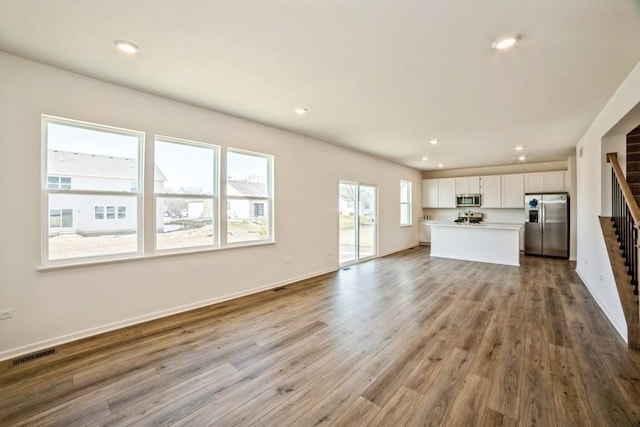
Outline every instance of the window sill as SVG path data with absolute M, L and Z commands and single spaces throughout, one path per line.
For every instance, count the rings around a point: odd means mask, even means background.
M 413 224 L 401 224 L 400 227 L 403 228 L 408 228 L 413 226 Z
M 209 253 L 249 247 L 273 245 L 276 243 L 275 240 L 265 240 L 267 241 L 249 242 L 241 242 L 227 245 L 223 247 L 191 248 L 184 250 L 172 250 L 160 251 L 145 255 L 137 255 L 116 257 L 105 259 L 98 259 L 92 260 L 88 259 L 84 259 L 62 263 L 43 264 L 37 267 L 37 271 L 44 272 L 73 268 L 77 268 L 98 265 L 141 261 L 153 259 L 187 255 L 196 254 Z

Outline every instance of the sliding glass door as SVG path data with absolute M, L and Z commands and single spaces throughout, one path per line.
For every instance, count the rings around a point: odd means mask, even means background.
M 356 182 L 340 181 L 339 186 L 339 264 L 349 264 L 358 262 L 364 259 L 371 258 L 377 254 L 377 186 L 360 184 Z

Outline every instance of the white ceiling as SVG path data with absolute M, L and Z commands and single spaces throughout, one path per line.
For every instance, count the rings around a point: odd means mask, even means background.
M 94 77 L 246 118 L 368 153 L 423 170 L 434 170 L 441 161 L 447 169 L 517 163 L 514 145 L 525 145 L 528 162 L 560 160 L 574 154 L 574 146 L 602 107 L 640 58 L 640 3 L 636 0 L 438 0 L 53 0 L 0 0 L 0 49 Z M 512 50 L 500 53 L 490 47 L 497 37 L 515 33 L 521 35 L 521 42 Z M 136 57 L 126 57 L 113 49 L 114 39 L 128 39 L 143 47 Z M 309 114 L 298 118 L 291 110 L 299 105 L 309 108 Z M 442 142 L 432 147 L 427 140 L 436 137 Z

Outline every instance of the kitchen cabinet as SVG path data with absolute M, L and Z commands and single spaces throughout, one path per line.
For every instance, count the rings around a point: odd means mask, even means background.
M 552 171 L 550 172 L 543 172 L 529 173 L 525 174 L 525 193 L 536 193 L 561 192 L 565 191 L 565 171 Z
M 563 192 L 565 189 L 565 184 L 564 171 L 556 171 L 552 172 L 548 172 L 544 173 L 544 192 Z
M 510 174 L 501 176 L 501 206 L 504 208 L 524 208 L 524 174 Z
M 438 179 L 438 207 L 443 208 L 456 208 L 456 178 L 446 178 L 444 179 Z
M 564 191 L 568 193 L 570 193 L 570 182 L 569 173 L 568 171 L 564 171 L 563 173 L 564 177 Z
M 544 172 L 538 172 L 536 173 L 529 173 L 525 174 L 525 193 L 540 193 L 544 192 Z
M 426 179 L 422 180 L 423 188 L 422 198 L 423 202 L 423 208 L 455 208 L 456 201 L 455 184 L 455 178 L 442 178 L 440 179 Z
M 481 204 L 482 208 L 502 208 L 501 199 L 501 175 L 492 175 L 490 176 L 483 176 L 479 177 L 480 184 Z
M 424 179 L 422 182 L 422 204 L 423 208 L 438 208 L 438 179 Z
M 419 225 L 419 242 L 422 243 L 426 244 L 430 243 L 431 239 L 431 225 L 428 223 L 424 222 L 420 222 Z
M 463 177 L 455 178 L 456 192 L 458 194 L 480 194 L 480 177 L 476 176 L 470 177 Z

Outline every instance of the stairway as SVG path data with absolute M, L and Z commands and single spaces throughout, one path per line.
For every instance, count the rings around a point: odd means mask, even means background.
M 627 134 L 626 151 L 626 179 L 637 202 L 640 206 L 640 126 L 639 126 Z

